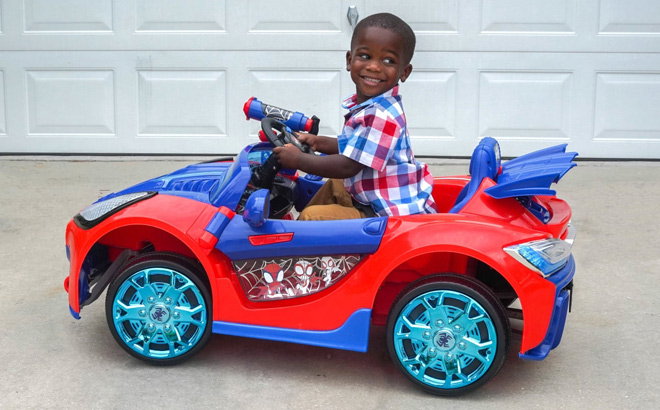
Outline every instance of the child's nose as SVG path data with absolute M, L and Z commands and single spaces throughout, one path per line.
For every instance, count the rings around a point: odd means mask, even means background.
M 381 71 L 381 66 L 379 62 L 375 60 L 370 60 L 366 68 L 372 71 L 379 72 Z

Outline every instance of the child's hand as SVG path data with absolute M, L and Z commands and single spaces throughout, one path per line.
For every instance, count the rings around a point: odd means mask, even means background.
M 298 166 L 300 158 L 303 154 L 299 149 L 291 144 L 287 144 L 282 147 L 273 147 L 273 154 L 277 156 L 278 161 L 279 161 L 283 168 L 290 169 L 298 169 Z
M 318 143 L 319 141 L 319 136 L 317 135 L 307 133 L 303 132 L 297 132 L 296 134 L 300 142 L 304 143 L 310 146 L 310 148 L 314 151 L 319 151 Z

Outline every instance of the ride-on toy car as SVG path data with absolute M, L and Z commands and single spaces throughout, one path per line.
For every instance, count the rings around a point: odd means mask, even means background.
M 484 137 L 471 155 L 470 176 L 435 177 L 433 195 L 441 211 L 437 214 L 330 221 L 297 221 L 291 216 L 294 209 L 301 210 L 323 182 L 320 178 L 279 169 L 271 144 L 297 143 L 293 131 L 318 127 L 318 119 L 267 106 L 251 98 L 244 109 L 249 118 L 262 119 L 262 129 L 269 141 L 250 144 L 235 157 L 193 165 L 101 198 L 75 216 L 66 228 L 66 247 L 71 267 L 65 282 L 71 313 L 75 318 L 107 288 L 106 317 L 111 332 L 121 347 L 137 358 L 159 365 L 180 362 L 202 349 L 212 333 L 276 340 L 363 352 L 367 350 L 370 325 L 386 325 L 386 343 L 393 362 L 407 378 L 426 391 L 441 395 L 456 395 L 472 391 L 492 379 L 504 363 L 510 343 L 510 318 L 523 321 L 519 356 L 524 359 L 542 360 L 559 344 L 569 308 L 575 266 L 571 251 L 574 233 L 570 225 L 571 208 L 549 188 L 574 166 L 575 153 L 565 153 L 565 144 L 534 152 L 501 164 L 498 142 Z M 507 308 L 518 298 L 520 309 Z

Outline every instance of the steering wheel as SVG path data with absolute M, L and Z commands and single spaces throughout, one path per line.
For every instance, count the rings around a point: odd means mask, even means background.
M 261 121 L 261 128 L 268 140 L 276 147 L 281 147 L 287 144 L 292 144 L 304 153 L 313 153 L 313 151 L 309 145 L 301 142 L 295 134 L 287 130 L 287 126 L 283 123 L 272 118 L 264 117 Z M 274 129 L 280 132 L 277 134 L 272 130 Z
M 282 166 L 279 162 L 276 155 L 271 154 L 262 164 L 252 169 L 250 181 L 239 202 L 239 208 L 243 207 L 245 202 L 254 189 L 259 188 L 272 189 L 277 175 L 280 171 Z M 287 130 L 287 126 L 283 123 L 274 119 L 265 117 L 261 121 L 261 127 L 264 135 L 273 146 L 277 147 L 281 147 L 287 144 L 291 144 L 295 146 L 304 153 L 314 154 L 314 152 L 308 144 L 303 143 L 298 139 L 297 135 Z M 314 181 L 312 185 L 323 178 L 308 174 L 302 180 Z M 271 202 L 276 204 L 282 209 L 288 209 L 291 207 L 282 207 L 282 197 L 274 197 Z M 290 201 L 296 201 L 295 195 Z

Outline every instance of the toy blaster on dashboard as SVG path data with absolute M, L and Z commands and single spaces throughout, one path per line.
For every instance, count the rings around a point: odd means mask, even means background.
M 301 131 L 308 132 L 312 134 L 318 134 L 320 120 L 317 116 L 308 117 L 300 112 L 296 112 L 284 109 L 263 103 L 255 97 L 251 97 L 244 105 L 243 109 L 247 120 L 253 119 L 259 121 L 266 117 L 275 119 L 282 122 L 293 132 Z

